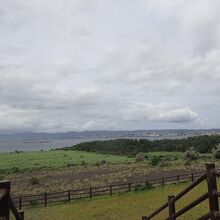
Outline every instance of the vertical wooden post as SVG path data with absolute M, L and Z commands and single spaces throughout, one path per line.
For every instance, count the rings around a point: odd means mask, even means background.
M 161 184 L 163 188 L 165 184 L 164 181 L 164 177 L 161 178 Z
M 217 191 L 217 186 L 216 177 L 217 176 L 213 175 L 212 171 L 215 170 L 215 164 L 213 163 L 208 163 L 206 164 L 206 168 L 207 182 L 208 186 L 209 204 L 211 220 L 216 220 L 216 213 L 220 212 L 219 211 L 218 197 L 216 196 L 214 192 Z
M 194 175 L 195 174 L 191 173 L 191 181 L 194 182 Z
M 11 185 L 10 181 L 0 181 L 0 195 L 2 198 L 0 200 L 0 219 L 9 220 L 10 218 L 10 191 Z
M 19 200 L 19 210 L 23 209 L 22 208 L 22 197 L 20 195 Z
M 173 216 L 175 213 L 175 205 L 174 196 L 173 195 L 169 195 L 168 198 L 168 202 L 169 216 L 169 220 L 175 220 L 177 219 Z
M 128 190 L 130 193 L 131 189 L 131 183 L 128 183 Z
M 71 200 L 71 192 L 72 191 L 68 190 L 68 200 L 69 204 Z
M 112 185 L 110 185 L 110 196 L 112 196 Z
M 92 187 L 90 187 L 90 199 L 92 199 Z
M 45 191 L 44 198 L 44 202 L 46 208 L 47 206 L 47 193 Z
M 24 211 L 23 210 L 19 210 L 18 212 L 20 216 L 20 219 L 15 219 L 18 220 L 24 220 Z

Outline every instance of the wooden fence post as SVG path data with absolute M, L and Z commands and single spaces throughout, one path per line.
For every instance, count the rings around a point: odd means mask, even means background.
M 195 174 L 191 173 L 191 181 L 194 182 L 194 175 Z
M 92 199 L 92 187 L 90 187 L 90 199 Z
M 169 216 L 169 220 L 175 220 L 177 219 L 173 216 L 175 213 L 175 206 L 174 195 L 169 195 L 168 198 L 168 202 Z
M 164 177 L 161 178 L 161 184 L 163 188 L 165 184 L 164 181 Z
M 44 198 L 44 204 L 46 208 L 47 206 L 47 193 L 45 191 Z
M 10 191 L 11 185 L 10 181 L 0 181 L 0 219 L 9 220 L 10 218 Z
M 215 170 L 215 164 L 213 163 L 207 163 L 206 166 L 206 170 L 207 180 L 208 188 L 209 204 L 211 220 L 217 220 L 216 215 L 219 211 L 218 197 L 216 196 L 214 192 L 217 191 L 217 186 L 216 177 L 217 176 L 213 175 L 212 171 Z
M 110 196 L 112 196 L 112 185 L 110 185 Z
M 68 200 L 69 204 L 71 200 L 71 192 L 72 191 L 68 190 Z
M 131 183 L 129 181 L 128 186 L 129 193 L 131 190 Z
M 21 218 L 19 219 L 15 219 L 18 220 L 24 220 L 24 211 L 23 210 L 19 210 L 18 212 Z
M 22 197 L 20 195 L 19 200 L 19 210 L 23 209 L 22 208 Z

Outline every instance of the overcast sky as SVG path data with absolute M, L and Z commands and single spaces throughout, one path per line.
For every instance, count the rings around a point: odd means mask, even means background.
M 220 0 L 46 0 L 0 0 L 0 132 L 29 131 L 43 131 L 52 132 L 76 130 L 129 129 L 201 128 L 220 128 L 220 25 L 219 18 Z

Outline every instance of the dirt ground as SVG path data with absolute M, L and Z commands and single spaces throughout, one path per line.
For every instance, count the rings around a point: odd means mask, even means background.
M 85 188 L 90 187 L 94 187 L 112 184 L 114 183 L 131 182 L 149 179 L 154 179 L 158 178 L 171 176 L 185 174 L 198 171 L 198 169 L 189 168 L 185 167 L 180 167 L 177 169 L 154 167 L 147 166 L 146 163 L 131 163 L 129 164 L 124 164 L 110 165 L 106 164 L 101 166 L 78 166 L 62 168 L 54 170 L 47 170 L 28 172 L 13 174 L 7 176 L 7 180 L 8 179 L 12 181 L 12 195 L 22 195 L 33 194 L 45 192 L 64 191 L 62 190 Z M 34 177 L 36 179 L 35 183 L 31 182 Z

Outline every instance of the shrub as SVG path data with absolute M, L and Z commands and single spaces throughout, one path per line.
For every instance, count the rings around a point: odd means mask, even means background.
M 197 160 L 199 157 L 199 152 L 197 151 L 192 147 L 191 147 L 186 151 L 185 155 L 185 159 L 190 160 Z
M 219 144 L 215 147 L 217 148 L 213 148 L 212 153 L 215 157 L 215 158 L 219 159 L 220 157 L 220 144 Z
M 82 161 L 81 164 L 82 166 L 86 166 L 88 164 L 84 161 Z
M 161 159 L 160 167 L 167 167 L 171 165 L 173 164 L 168 160 L 167 160 L 164 158 Z
M 151 159 L 150 162 L 152 166 L 158 165 L 160 163 L 161 159 L 160 157 L 154 155 Z
M 30 180 L 31 185 L 34 185 L 39 184 L 39 179 L 36 177 L 31 177 Z
M 99 161 L 98 161 L 94 164 L 99 167 L 100 165 Z
M 145 154 L 141 152 L 139 152 L 136 156 L 135 158 L 137 162 L 144 161 L 145 159 Z
M 139 184 L 135 185 L 134 190 L 135 192 L 142 191 L 149 189 L 151 189 L 153 187 L 152 184 L 147 181 L 146 181 L 145 185 L 143 185 Z
M 73 163 L 69 163 L 65 166 L 70 167 L 77 166 L 77 164 Z

